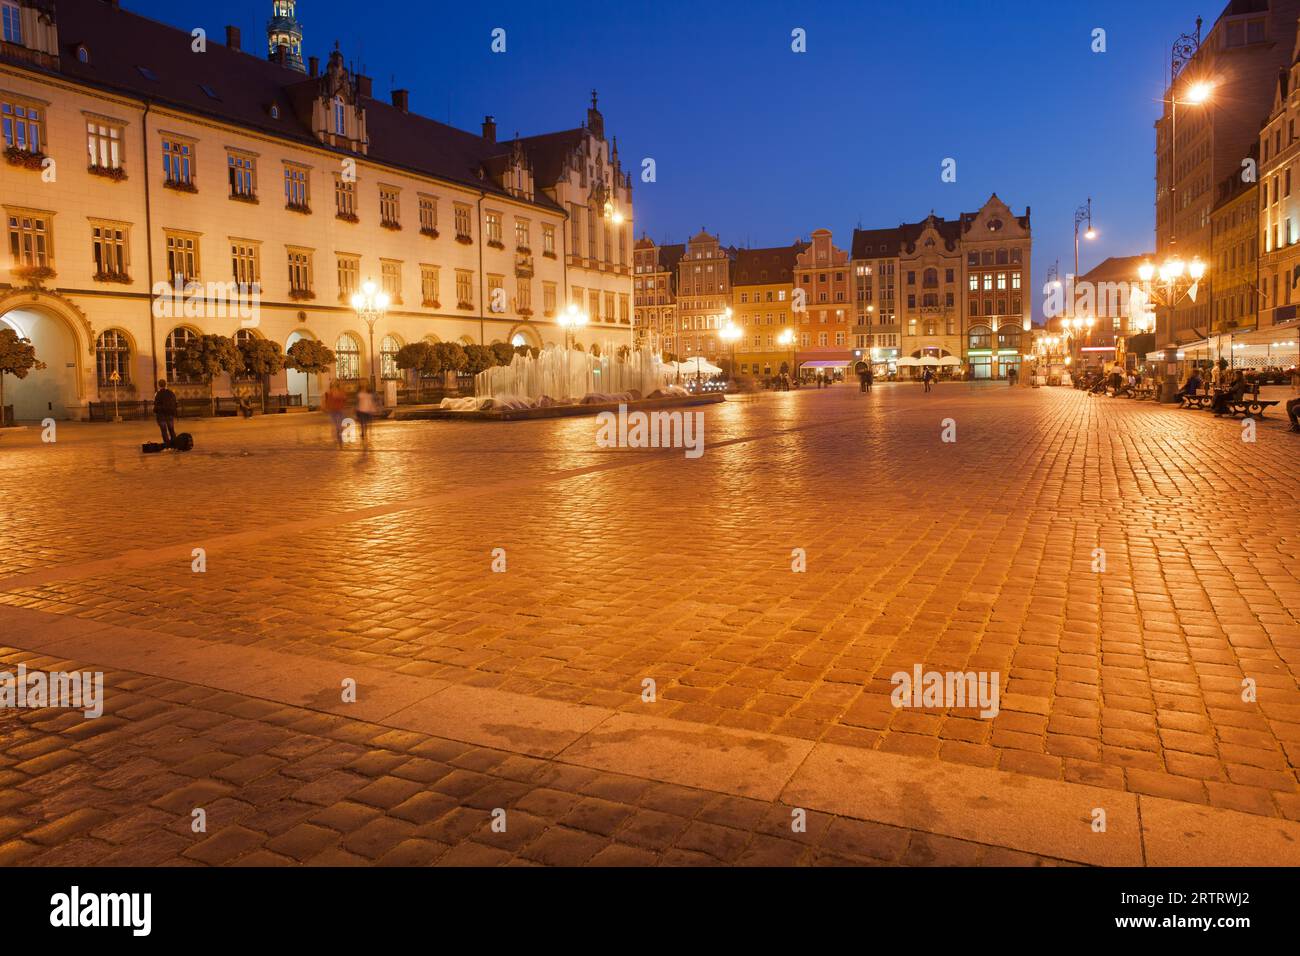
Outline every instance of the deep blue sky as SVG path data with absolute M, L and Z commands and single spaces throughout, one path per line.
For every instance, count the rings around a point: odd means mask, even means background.
M 782 245 L 825 225 L 846 249 L 854 226 L 880 227 L 977 208 L 994 190 L 1019 213 L 1032 206 L 1036 289 L 1054 260 L 1072 269 L 1073 210 L 1091 194 L 1100 237 L 1082 250 L 1081 272 L 1110 255 L 1134 255 L 1153 246 L 1153 134 L 1171 42 L 1201 14 L 1210 26 L 1222 6 L 1189 0 L 1039 0 L 956 0 L 873 2 L 748 0 L 569 2 L 427 3 L 389 1 L 299 0 L 307 53 L 325 57 L 335 41 L 375 79 L 375 95 L 386 97 L 391 86 L 410 88 L 413 110 L 476 131 L 484 113 L 497 116 L 501 137 L 574 127 L 584 119 L 590 88 L 597 87 L 608 132 L 617 136 L 624 164 L 639 171 L 642 156 L 656 159 L 658 182 L 634 186 L 636 232 L 678 242 L 704 226 L 735 244 Z M 192 0 L 123 0 L 129 9 L 184 27 L 203 26 L 219 41 L 226 21 L 242 27 L 245 49 L 262 49 L 271 0 L 226 0 L 219 8 Z M 808 53 L 790 52 L 790 32 L 797 26 L 807 30 Z M 507 53 L 490 53 L 490 32 L 498 26 L 507 30 Z M 1107 53 L 1091 53 L 1091 32 L 1097 26 L 1107 31 Z M 957 183 L 939 181 L 944 157 L 957 159 Z

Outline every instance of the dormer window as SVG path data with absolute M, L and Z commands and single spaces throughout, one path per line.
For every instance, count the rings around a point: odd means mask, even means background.
M 76 57 L 79 62 L 83 64 L 88 64 L 90 57 L 88 48 L 83 45 L 78 45 L 76 49 Z
M 269 114 L 272 119 L 279 119 L 280 115 L 280 111 L 278 105 L 272 104 L 269 108 Z
M 333 130 L 336 135 L 344 135 L 345 131 L 345 110 L 343 100 L 337 97 L 333 101 Z
M 20 8 L 14 0 L 0 0 L 0 25 L 4 41 L 18 45 L 23 43 Z

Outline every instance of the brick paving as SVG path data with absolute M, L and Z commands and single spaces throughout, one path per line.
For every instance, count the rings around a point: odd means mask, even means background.
M 864 398 L 851 388 L 757 396 L 706 409 L 706 454 L 596 449 L 592 419 L 502 424 L 384 423 L 368 454 L 332 451 L 316 417 L 194 423 L 199 449 L 187 456 L 139 456 L 149 425 L 62 426 L 58 444 L 41 446 L 35 431 L 0 437 L 6 520 L 0 528 L 0 604 L 567 701 L 636 710 L 645 678 L 655 679 L 663 716 L 969 764 L 1300 820 L 1300 623 L 1300 553 L 1296 501 L 1299 440 L 1274 419 L 1244 444 L 1240 424 L 1193 412 L 1054 389 L 891 386 Z M 999 671 L 1003 710 L 990 721 L 969 710 L 894 710 L 889 675 L 919 663 L 928 669 Z M 582 828 L 555 821 L 542 830 L 544 862 L 570 862 L 591 842 Z M 25 737 L 31 756 L 5 761 L 0 778 L 33 759 L 40 774 L 72 773 L 65 749 Z M 215 766 L 220 748 L 192 766 L 203 779 L 243 788 L 262 765 Z M 330 819 L 345 826 L 393 810 L 327 790 L 353 781 L 329 777 L 325 795 L 352 805 Z M 257 828 L 245 828 L 203 852 L 243 855 Z M 683 863 L 712 832 L 702 825 L 670 850 Z M 500 858 L 503 848 L 469 839 L 448 851 Z M 207 573 L 191 572 L 189 548 L 209 548 Z M 506 549 L 508 572 L 491 573 L 492 549 Z M 805 549 L 807 573 L 791 573 L 791 551 Z M 940 442 L 942 419 L 956 421 L 957 442 Z M 731 843 L 716 835 L 710 860 L 729 855 Z M 582 819 L 608 828 L 612 819 L 594 809 Z M 1105 549 L 1106 571 L 1092 572 L 1095 548 Z M 1257 701 L 1241 699 L 1245 678 L 1256 682 Z M 394 800 L 403 788 L 392 782 L 374 799 Z M 403 828 L 374 827 L 376 844 Z
M 95 720 L 68 719 L 67 712 L 22 710 L 5 715 L 0 755 L 0 866 L 215 865 L 612 865 L 1064 865 L 1047 857 L 812 811 L 796 833 L 790 806 L 576 767 L 128 672 L 108 672 L 105 715 Z M 75 663 L 2 648 L 0 668 L 71 668 Z M 195 809 L 205 812 L 205 830 L 193 830 Z M 493 828 L 494 811 L 504 810 L 505 832 Z

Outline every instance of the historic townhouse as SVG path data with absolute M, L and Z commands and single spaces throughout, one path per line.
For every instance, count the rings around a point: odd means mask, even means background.
M 688 241 L 685 253 L 678 263 L 677 302 L 678 335 L 675 352 L 682 360 L 700 355 L 712 363 L 722 356 L 718 332 L 726 322 L 726 310 L 731 306 L 731 265 L 736 250 L 723 248 L 718 237 L 702 231 Z
M 293 0 L 277 0 L 268 34 L 269 57 L 243 52 L 236 28 L 196 52 L 191 34 L 121 10 L 115 0 L 0 0 L 4 15 L 0 62 L 4 155 L 0 169 L 7 255 L 0 263 L 0 321 L 32 339 L 48 368 L 5 390 L 17 417 L 83 417 L 90 403 L 149 396 L 156 376 L 179 382 L 181 396 L 207 394 L 205 385 L 187 381 L 175 363 L 188 341 L 203 333 L 271 339 L 285 349 L 301 337 L 320 339 L 337 353 L 333 378 L 397 377 L 394 355 L 403 343 L 420 339 L 540 345 L 564 339 L 554 318 L 571 304 L 590 317 L 579 340 L 612 348 L 631 341 L 631 190 L 593 98 L 583 126 L 559 133 L 499 142 L 490 116 L 476 134 L 418 116 L 404 89 L 378 101 L 370 78 L 349 69 L 340 50 L 304 62 Z M 370 328 L 349 304 L 352 294 L 369 280 L 390 294 L 391 306 Z M 282 372 L 269 383 L 272 394 L 302 395 L 308 384 L 301 373 Z M 220 380 L 213 391 L 227 395 L 232 383 Z
M 634 244 L 634 335 L 637 345 L 646 345 L 658 351 L 671 353 L 677 350 L 676 319 L 676 289 L 678 265 L 686 249 L 683 244 L 657 245 L 645 235 Z
M 1030 345 L 1023 333 L 1029 329 L 1032 307 L 1029 291 L 1032 240 L 1029 209 L 1019 217 L 994 193 L 978 212 L 963 213 L 954 221 L 931 215 L 921 222 L 903 224 L 893 229 L 855 230 L 852 248 L 854 351 L 869 350 L 877 371 L 894 370 L 898 361 L 933 359 L 945 366 L 962 369 L 974 378 L 1001 378 L 1018 365 Z
M 792 370 L 796 352 L 793 345 L 781 342 L 782 334 L 792 328 L 795 260 L 808 246 L 807 242 L 797 241 L 790 246 L 769 248 L 737 250 L 732 268 L 733 286 L 733 322 L 740 327 L 742 334 L 734 349 L 739 374 L 758 377 L 769 377 L 779 372 L 783 365 Z
M 794 270 L 795 299 L 793 320 L 795 324 L 797 350 L 796 368 L 800 377 L 809 378 L 822 373 L 840 377 L 852 362 L 849 339 L 854 321 L 851 299 L 851 285 L 848 253 L 834 246 L 831 231 L 817 228 L 811 235 L 811 243 L 797 255 Z

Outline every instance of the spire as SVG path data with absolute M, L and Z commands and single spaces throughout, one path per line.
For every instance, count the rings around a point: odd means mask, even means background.
M 591 106 L 587 113 L 587 121 L 586 126 L 593 135 L 600 139 L 604 140 L 604 132 L 603 117 L 597 107 L 597 92 L 594 88 L 591 92 Z
M 267 26 L 268 48 L 268 59 L 275 61 L 279 59 L 279 48 L 284 47 L 284 65 L 301 72 L 307 72 L 302 58 L 302 28 L 296 17 L 296 0 L 273 0 L 273 15 Z

